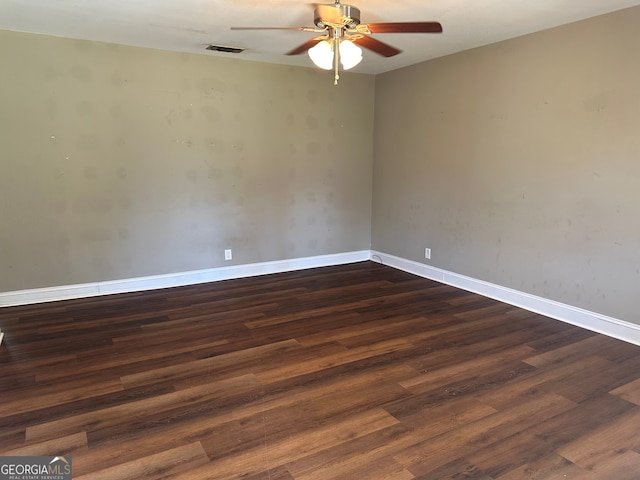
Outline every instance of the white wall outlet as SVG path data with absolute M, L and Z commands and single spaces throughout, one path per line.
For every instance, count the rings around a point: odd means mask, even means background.
M 225 256 L 225 260 L 232 260 L 232 249 L 225 249 L 224 254 Z
M 425 248 L 425 259 L 431 259 L 431 249 L 429 248 Z

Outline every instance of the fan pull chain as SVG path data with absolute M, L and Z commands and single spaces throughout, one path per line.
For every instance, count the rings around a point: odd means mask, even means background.
M 338 85 L 339 75 L 339 40 L 338 38 L 334 38 L 334 67 L 335 71 L 334 82 L 334 86 Z

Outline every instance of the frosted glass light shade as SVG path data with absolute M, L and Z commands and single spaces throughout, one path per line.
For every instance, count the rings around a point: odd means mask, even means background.
M 308 54 L 314 64 L 320 68 L 327 70 L 331 70 L 334 66 L 334 51 L 333 42 L 326 40 L 322 40 L 313 47 L 308 50 Z M 340 40 L 339 47 L 339 55 L 341 64 L 345 70 L 351 69 L 362 61 L 362 50 L 350 40 Z
M 327 70 L 331 70 L 333 67 L 333 57 L 334 55 L 332 45 L 328 41 L 324 40 L 319 42 L 313 47 L 308 50 L 308 54 L 314 64 L 320 68 Z
M 362 61 L 362 50 L 350 40 L 341 40 L 339 48 L 340 56 L 340 60 L 345 70 L 350 69 L 354 67 Z

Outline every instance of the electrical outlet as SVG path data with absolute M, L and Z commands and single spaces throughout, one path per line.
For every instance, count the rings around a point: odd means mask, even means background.
M 225 249 L 224 253 L 225 257 L 225 260 L 232 260 L 232 249 Z
M 431 249 L 429 248 L 425 248 L 425 259 L 431 259 Z

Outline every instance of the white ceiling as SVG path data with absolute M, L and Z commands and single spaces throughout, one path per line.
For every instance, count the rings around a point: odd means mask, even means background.
M 284 54 L 316 34 L 296 31 L 231 31 L 230 26 L 253 26 L 282 27 L 313 26 L 313 7 L 311 3 L 298 0 L 0 0 L 0 29 L 44 34 L 215 56 L 223 56 L 291 65 L 312 66 L 306 55 L 288 56 Z M 401 54 L 387 59 L 367 50 L 363 62 L 353 70 L 360 73 L 377 74 L 441 56 L 633 6 L 640 5 L 640 0 L 352 0 L 342 0 L 346 4 L 352 4 L 361 9 L 361 23 L 403 21 L 439 21 L 443 24 L 444 34 L 379 34 L 374 37 L 403 50 Z M 244 52 L 238 55 L 208 52 L 203 47 L 212 44 L 245 48 Z

